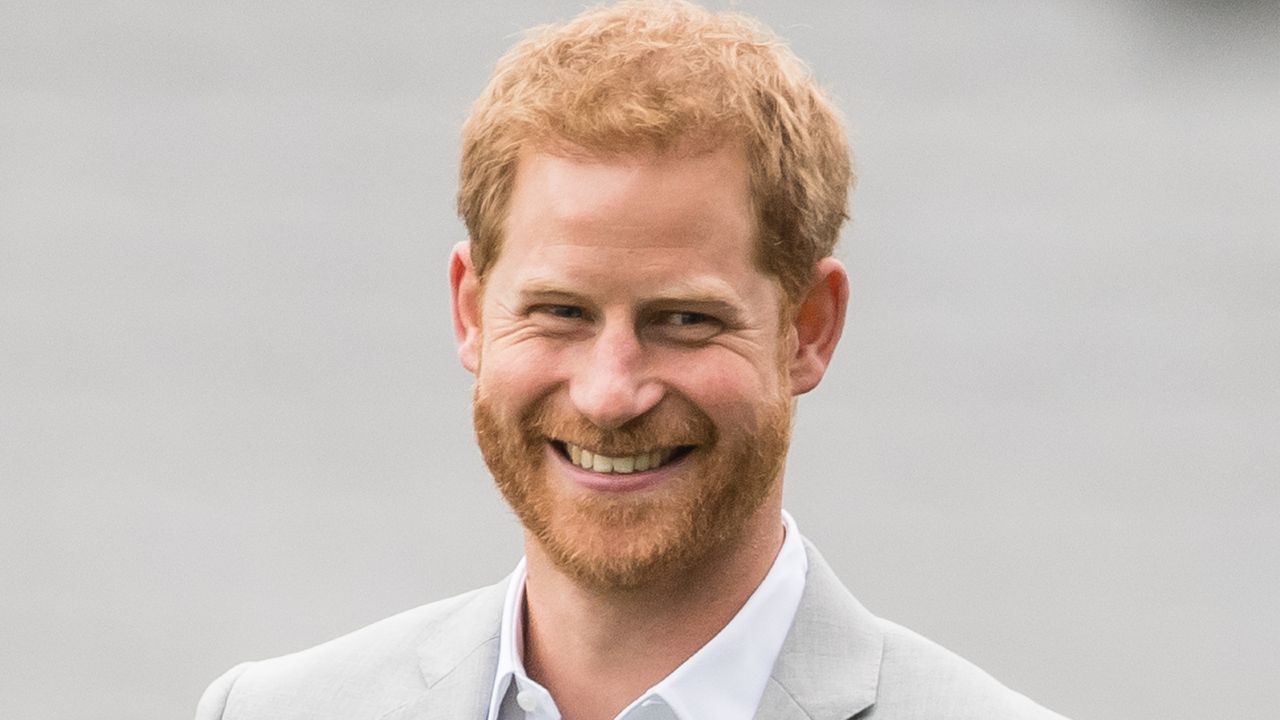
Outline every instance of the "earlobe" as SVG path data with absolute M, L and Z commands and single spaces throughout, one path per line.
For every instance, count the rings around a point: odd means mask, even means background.
M 847 272 L 838 260 L 828 257 L 818 262 L 815 267 L 814 282 L 794 311 L 793 325 L 795 350 L 791 358 L 790 377 L 793 396 L 806 393 L 818 385 L 825 373 L 842 333 L 849 296 L 849 284 Z
M 459 358 L 463 366 L 474 375 L 478 368 L 480 333 L 480 306 L 481 296 L 478 279 L 473 267 L 470 252 L 470 243 L 464 241 L 455 245 L 450 258 L 449 275 L 452 304 L 452 316 Z

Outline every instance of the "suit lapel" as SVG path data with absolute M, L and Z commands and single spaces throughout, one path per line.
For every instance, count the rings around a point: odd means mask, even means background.
M 479 590 L 459 600 L 458 608 L 441 614 L 427 633 L 427 638 L 419 648 L 419 664 L 427 689 L 414 700 L 382 716 L 379 720 L 455 720 L 459 718 L 486 718 L 497 664 L 501 618 L 509 578 L 499 584 Z
M 785 689 L 775 679 L 770 678 L 766 686 L 759 706 L 754 717 L 762 720 L 812 720 L 812 718 Z
M 875 703 L 884 640 L 875 617 L 859 604 L 842 584 L 817 550 L 806 539 L 805 546 L 809 565 L 804 592 L 792 627 L 780 653 L 756 716 L 762 720 L 808 718 L 815 720 L 846 720 Z

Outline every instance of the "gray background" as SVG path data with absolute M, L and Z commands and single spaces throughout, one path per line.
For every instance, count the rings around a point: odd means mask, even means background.
M 453 213 L 457 128 L 492 64 L 521 28 L 573 14 L 580 3 L 6 2 L 0 14 L 0 717 L 187 718 L 202 687 L 234 662 L 297 650 L 408 607 L 499 579 L 519 557 L 519 528 L 490 485 L 469 432 L 469 378 L 456 362 L 447 312 L 446 252 L 464 233 Z M 1280 705 L 1280 389 L 1280 43 L 1276 2 L 906 2 L 741 2 L 774 26 L 812 65 L 850 118 L 862 179 L 841 253 L 853 273 L 853 306 L 842 347 L 823 387 L 802 401 L 788 484 L 788 507 L 867 606 L 964 654 L 1012 686 L 1077 719 L 1271 717 Z

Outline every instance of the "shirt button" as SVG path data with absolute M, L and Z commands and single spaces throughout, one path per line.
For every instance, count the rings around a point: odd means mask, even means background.
M 526 712 L 532 712 L 538 708 L 538 699 L 535 692 L 531 690 L 523 690 L 517 693 L 516 700 L 519 707 Z

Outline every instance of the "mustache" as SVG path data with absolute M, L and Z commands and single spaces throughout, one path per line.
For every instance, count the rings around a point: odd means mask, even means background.
M 524 414 L 521 424 L 529 441 L 539 442 L 546 438 L 570 443 L 605 455 L 616 456 L 627 456 L 662 448 L 714 444 L 718 434 L 710 418 L 687 401 L 669 396 L 652 409 L 616 428 L 602 428 L 575 412 L 553 408 L 549 402 L 538 402 Z

